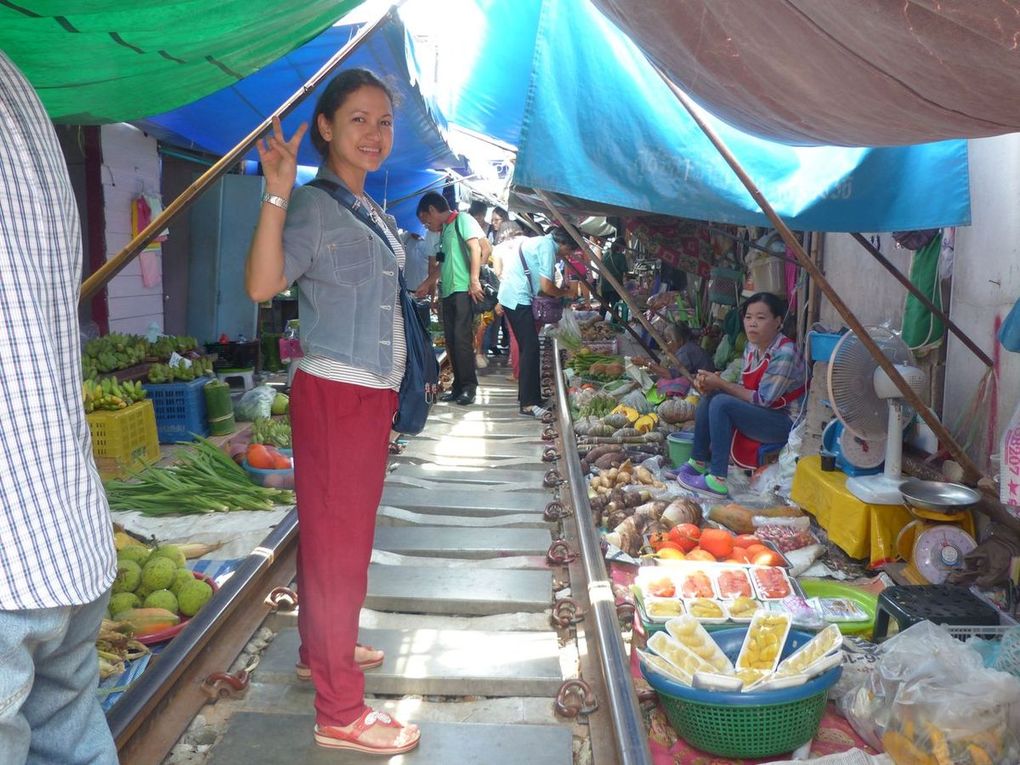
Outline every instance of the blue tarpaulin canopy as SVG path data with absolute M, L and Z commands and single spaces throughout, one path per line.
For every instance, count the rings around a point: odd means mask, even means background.
M 636 46 L 587 0 L 545 0 L 523 3 L 512 0 L 448 0 L 439 15 L 429 0 L 411 0 L 400 10 L 410 37 L 395 18 L 369 38 L 347 64 L 365 66 L 395 78 L 407 101 L 400 108 L 394 154 L 369 182 L 369 191 L 379 200 L 411 194 L 434 177 L 428 170 L 456 162 L 439 141 L 442 132 L 426 124 L 431 115 L 519 147 L 514 183 L 600 204 L 637 211 L 743 224 L 768 225 L 756 204 Z M 709 118 L 772 205 L 795 229 L 833 231 L 885 231 L 964 224 L 970 221 L 967 149 L 964 140 L 891 148 L 793 147 L 755 137 Z M 212 151 L 226 151 L 289 95 L 346 40 L 351 28 L 337 27 L 234 86 L 174 112 L 151 121 Z M 287 135 L 312 111 L 311 102 L 284 124 Z M 435 63 L 425 55 L 421 39 L 437 46 Z M 407 71 L 409 62 L 430 61 L 421 71 Z M 404 210 L 402 225 L 413 224 Z
M 365 189 L 376 201 L 405 200 L 387 208 L 404 227 L 416 229 L 420 226 L 414 214 L 418 191 L 444 179 L 443 168 L 460 167 L 463 162 L 450 151 L 445 138 L 446 122 L 436 108 L 422 96 L 408 70 L 404 27 L 396 17 L 368 37 L 348 59 L 347 67 L 365 67 L 383 76 L 396 94 L 396 138 L 392 153 L 380 171 L 369 175 Z M 313 40 L 239 82 L 181 108 L 136 123 L 143 129 L 168 143 L 223 154 L 230 150 L 295 92 L 358 31 L 356 26 L 333 26 Z M 313 92 L 282 124 L 288 138 L 302 122 L 310 122 L 318 92 Z M 308 180 L 321 160 L 306 135 L 300 147 L 298 162 L 310 168 L 301 172 L 301 180 Z M 248 159 L 258 160 L 254 149 Z
M 515 183 L 622 208 L 732 223 L 769 225 L 757 205 L 636 46 L 587 0 L 544 0 L 540 3 L 517 3 L 510 0 L 451 0 L 447 17 L 481 16 L 482 29 L 451 54 L 451 66 L 441 69 L 435 97 L 450 121 L 519 146 Z M 757 138 L 710 117 L 712 123 L 773 206 L 796 229 L 834 231 L 888 231 L 970 223 L 967 142 L 957 140 L 894 148 L 794 147 Z

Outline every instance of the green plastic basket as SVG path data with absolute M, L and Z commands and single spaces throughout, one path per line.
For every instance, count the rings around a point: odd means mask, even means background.
M 679 736 L 694 748 L 723 757 L 756 758 L 791 752 L 810 740 L 817 734 L 827 704 L 827 689 L 816 694 L 797 701 L 755 706 L 731 706 L 690 701 L 667 695 L 659 691 L 660 700 L 672 726 Z

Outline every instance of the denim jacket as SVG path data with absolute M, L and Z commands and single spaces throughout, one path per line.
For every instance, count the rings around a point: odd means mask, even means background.
M 324 190 L 305 186 L 296 189 L 291 196 L 284 232 L 285 274 L 288 284 L 296 281 L 299 287 L 299 310 L 302 346 L 306 354 L 321 355 L 381 376 L 391 373 L 393 365 L 393 314 L 398 297 L 398 263 L 392 251 L 376 232 L 363 223 Z M 321 167 L 317 176 L 340 184 L 340 179 L 325 167 Z

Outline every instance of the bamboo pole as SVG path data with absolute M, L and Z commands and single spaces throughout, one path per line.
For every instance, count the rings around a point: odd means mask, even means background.
M 885 268 L 888 272 L 929 310 L 941 319 L 951 332 L 988 367 L 994 369 L 994 363 L 990 357 L 972 341 L 969 336 L 938 307 L 868 240 L 858 232 L 850 235 Z
M 172 202 L 122 249 L 87 278 L 80 289 L 79 302 L 83 302 L 102 288 L 166 228 L 221 176 L 248 151 L 253 147 L 258 139 L 270 128 L 274 117 L 282 118 L 291 112 L 348 57 L 367 37 L 387 20 L 404 0 L 398 0 L 373 22 L 365 25 L 296 92 L 237 145 L 215 163 Z
M 681 375 L 687 379 L 693 384 L 694 379 L 690 372 L 668 348 L 665 340 L 644 316 L 639 307 L 620 282 L 606 269 L 600 269 L 600 272 L 630 308 L 634 317 L 638 320 L 660 347 L 663 356 L 680 371 Z M 557 220 L 571 236 L 579 246 L 589 262 L 595 262 L 601 266 L 601 259 L 594 255 L 587 242 L 580 233 L 559 211 L 547 195 L 542 190 L 534 189 L 535 193 L 548 209 L 553 218 Z
M 911 387 L 881 350 L 852 311 L 843 301 L 821 271 L 811 260 L 785 221 L 778 215 L 736 158 L 717 134 L 703 119 L 696 106 L 686 93 L 676 86 L 658 66 L 653 64 L 659 75 L 740 180 L 760 208 L 771 221 L 787 245 L 795 254 L 800 264 L 816 282 L 836 310 L 901 393 L 903 397 L 917 412 L 928 425 L 964 470 L 966 480 L 974 483 L 981 477 L 982 473 L 944 425 Z

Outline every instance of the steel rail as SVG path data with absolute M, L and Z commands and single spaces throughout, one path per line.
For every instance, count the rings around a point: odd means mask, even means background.
M 629 660 L 622 641 L 612 587 L 602 555 L 600 540 L 594 523 L 573 431 L 564 376 L 559 362 L 560 348 L 558 341 L 553 342 L 557 411 L 567 484 L 574 510 L 581 558 L 587 581 L 587 594 L 595 626 L 588 634 L 594 635 L 601 670 L 609 696 L 607 700 L 614 729 L 620 765 L 651 765 L 652 759 L 629 669 Z
M 203 687 L 205 679 L 215 673 L 226 671 L 270 612 L 266 599 L 273 587 L 291 584 L 296 567 L 297 535 L 297 511 L 293 508 L 245 559 L 202 609 L 152 661 L 151 665 L 109 710 L 107 720 L 116 742 L 122 765 L 161 762 L 201 708 L 211 698 Z

